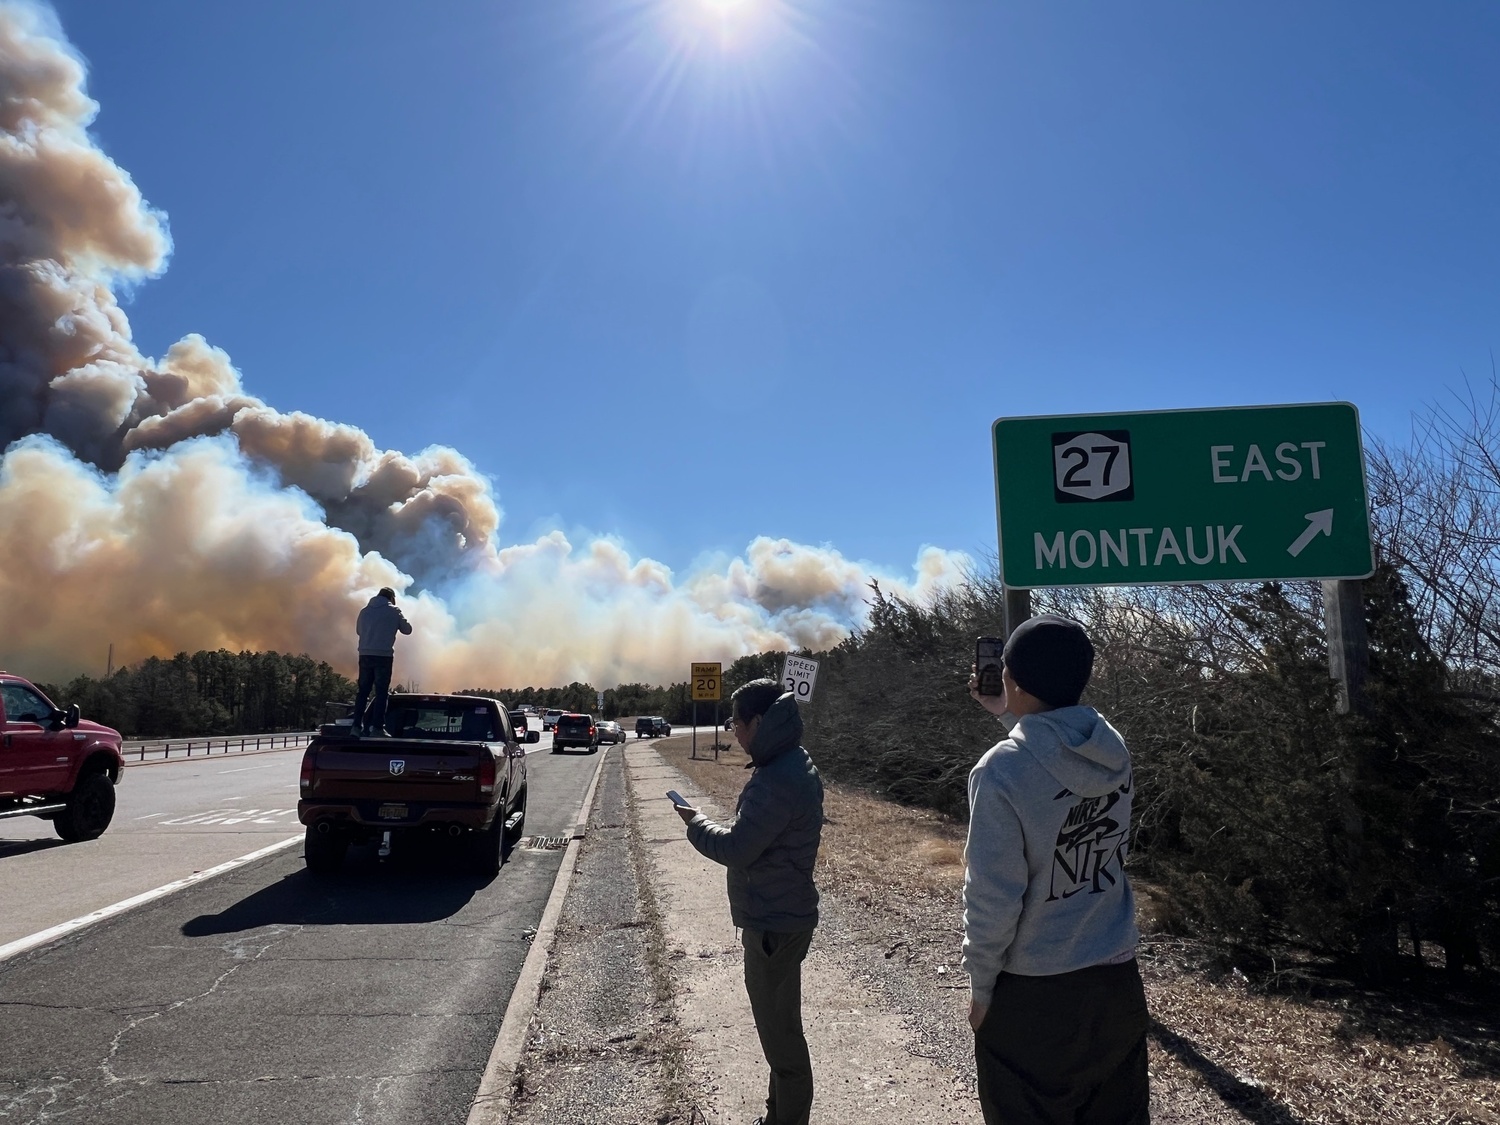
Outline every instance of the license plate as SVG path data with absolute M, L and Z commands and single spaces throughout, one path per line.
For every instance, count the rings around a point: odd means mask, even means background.
M 403 803 L 386 803 L 379 806 L 377 814 L 380 819 L 405 819 L 408 815 L 408 806 Z

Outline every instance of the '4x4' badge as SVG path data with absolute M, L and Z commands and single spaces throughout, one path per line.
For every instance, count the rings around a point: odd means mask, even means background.
M 391 760 L 389 763 L 389 770 L 392 776 L 399 776 L 404 773 L 406 764 L 405 760 Z

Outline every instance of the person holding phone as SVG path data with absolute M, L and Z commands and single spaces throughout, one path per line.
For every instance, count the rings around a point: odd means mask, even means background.
M 1130 834 L 1133 788 L 1130 757 L 1123 739 L 1098 712 L 1079 703 L 1092 672 L 1094 648 L 1081 624 L 1050 614 L 1026 621 L 1010 633 L 1000 655 L 1000 694 L 982 673 L 987 638 L 981 638 L 969 687 L 971 696 L 993 714 L 1015 721 L 1009 735 L 984 754 L 969 777 L 970 824 L 966 848 L 963 965 L 971 980 L 969 1022 L 974 1030 L 979 1099 L 987 1125 L 1145 1125 L 1149 1120 L 1145 996 L 1135 957 L 1138 934 L 1125 862 Z
M 733 924 L 742 930 L 745 984 L 761 1045 L 770 1073 L 765 1115 L 755 1125 L 807 1125 L 814 1096 L 810 1054 L 802 1025 L 800 971 L 818 921 L 819 896 L 813 878 L 823 823 L 823 787 L 818 770 L 801 744 L 803 725 L 795 698 L 776 681 L 762 678 L 742 686 L 731 696 L 731 727 L 754 770 L 740 794 L 733 823 L 718 825 L 674 792 L 668 794 L 687 827 L 687 838 L 700 853 L 727 868 L 728 897 Z

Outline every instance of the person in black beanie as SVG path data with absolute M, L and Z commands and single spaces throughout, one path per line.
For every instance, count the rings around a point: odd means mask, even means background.
M 970 978 L 970 1022 L 974 1032 L 979 1099 L 987 1125 L 1143 1125 L 1149 1121 L 1145 995 L 1135 959 L 1134 902 L 1124 865 L 1128 848 L 1133 788 L 1129 753 L 1121 736 L 1096 711 L 1079 703 L 1093 670 L 1094 648 L 1081 624 L 1050 614 L 1028 620 L 1012 631 L 1002 653 L 1002 696 L 979 695 L 977 673 L 968 682 L 971 696 L 993 714 L 1016 720 L 1010 734 L 985 753 L 969 776 L 970 824 L 966 852 L 963 964 Z

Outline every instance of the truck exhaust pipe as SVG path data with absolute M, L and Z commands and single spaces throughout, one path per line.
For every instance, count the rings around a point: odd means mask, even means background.
M 316 833 L 321 836 L 326 836 L 330 834 L 332 830 L 331 825 L 326 821 L 321 821 L 316 826 Z
M 455 823 L 448 826 L 448 837 L 456 839 L 463 835 L 463 826 Z

